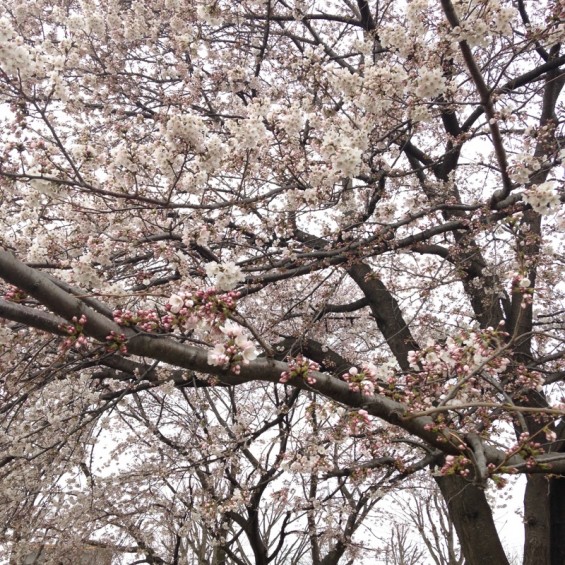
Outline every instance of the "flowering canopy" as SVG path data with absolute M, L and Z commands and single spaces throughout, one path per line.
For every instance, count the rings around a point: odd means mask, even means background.
M 562 384 L 564 369 L 562 114 L 564 7 L 561 1 L 439 0 L 333 2 L 266 0 L 35 0 L 22 3 L 4 0 L 0 28 L 0 273 L 3 297 L 0 301 L 0 460 L 2 544 L 23 556 L 28 543 L 97 544 L 156 563 L 176 563 L 191 552 L 203 559 L 287 563 L 306 555 L 312 563 L 337 563 L 343 555 L 375 555 L 354 537 L 386 489 L 429 466 L 442 490 L 468 563 L 506 563 L 483 488 L 514 473 L 528 474 L 525 503 L 526 563 L 562 562 L 565 552 L 556 517 L 565 511 L 559 476 L 565 472 Z M 112 446 L 112 456 L 102 457 L 103 444 Z

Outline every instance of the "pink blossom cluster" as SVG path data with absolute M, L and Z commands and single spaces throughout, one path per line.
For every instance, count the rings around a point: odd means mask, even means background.
M 361 432 L 365 427 L 370 427 L 372 423 L 368 413 L 366 409 L 361 409 L 350 413 L 349 414 L 348 422 L 351 434 L 355 435 Z
M 243 328 L 231 321 L 227 321 L 220 329 L 221 333 L 226 337 L 224 343 L 216 343 L 213 349 L 208 352 L 208 364 L 225 368 L 230 367 L 235 374 L 239 374 L 242 366 L 257 358 L 257 352 L 254 345 L 243 333 Z
M 162 317 L 162 324 L 164 328 L 170 330 L 176 327 L 186 330 L 195 328 L 198 323 L 203 322 L 212 327 L 218 327 L 225 322 L 229 315 L 235 311 L 237 300 L 240 295 L 236 290 L 220 294 L 215 288 L 206 290 L 198 290 L 192 293 L 180 292 L 176 294 L 172 294 L 166 307 L 169 313 Z
M 484 330 L 464 331 L 454 337 L 450 337 L 442 344 L 436 342 L 419 351 L 410 351 L 408 355 L 409 364 L 415 371 L 405 376 L 398 384 L 403 386 L 404 401 L 409 402 L 415 409 L 425 409 L 438 401 L 444 401 L 446 405 L 459 405 L 482 400 L 485 391 L 492 391 L 492 380 L 499 380 L 501 374 L 505 372 L 511 360 L 502 354 L 501 345 L 506 334 L 499 330 L 488 328 Z
M 127 354 L 126 338 L 125 334 L 118 334 L 117 332 L 111 331 L 109 335 L 106 337 L 107 345 L 108 350 L 112 352 L 120 352 L 123 356 Z
M 300 353 L 296 358 L 292 358 L 287 361 L 288 365 L 288 370 L 282 372 L 280 377 L 279 382 L 284 384 L 297 377 L 301 378 L 310 385 L 314 385 L 316 382 L 316 378 L 311 372 L 318 371 L 320 367 L 319 364 L 306 358 Z
M 445 462 L 443 466 L 440 470 L 440 475 L 450 475 L 457 474 L 463 477 L 468 477 L 471 472 L 470 465 L 471 467 L 471 461 L 463 455 L 458 456 L 448 455 L 445 458 Z
M 496 350 L 507 334 L 501 331 L 488 328 L 486 330 L 464 331 L 454 337 L 449 337 L 444 344 L 434 343 L 419 351 L 410 351 L 408 357 L 411 367 L 415 369 L 422 369 L 427 373 L 445 377 L 462 377 L 467 376 L 477 371 L 482 371 L 493 377 L 505 371 L 511 360 L 501 355 L 496 355 Z
M 520 390 L 533 389 L 541 391 L 545 382 L 545 377 L 539 372 L 530 370 L 523 365 L 518 365 L 513 372 L 513 378 L 506 384 L 505 389 L 509 392 L 516 392 Z
M 8 289 L 3 296 L 5 300 L 17 303 L 23 302 L 27 296 L 25 292 L 17 287 L 12 285 L 8 285 Z
M 113 311 L 113 317 L 115 322 L 122 326 L 137 326 L 147 332 L 152 332 L 158 330 L 161 326 L 161 320 L 156 310 L 152 309 L 142 310 L 138 310 L 134 312 L 130 310 L 124 310 L 118 309 Z
M 77 347 L 86 346 L 88 343 L 87 337 L 83 334 L 84 326 L 87 321 L 87 317 L 83 314 L 78 319 L 75 315 L 72 319 L 70 324 L 61 324 L 61 329 L 65 330 L 69 335 L 63 342 L 61 345 L 61 350 L 67 350 L 74 346 Z
M 525 459 L 526 465 L 529 469 L 537 465 L 535 458 L 537 456 L 544 452 L 539 442 L 535 442 L 528 432 L 522 432 L 520 435 L 516 444 L 512 446 L 506 451 L 509 456 L 515 455 L 519 455 Z M 549 431 L 545 433 L 554 441 L 555 437 L 556 437 L 554 432 Z
M 349 383 L 350 390 L 354 392 L 360 392 L 364 395 L 369 396 L 373 395 L 375 391 L 380 392 L 383 390 L 377 384 L 377 371 L 375 366 L 371 364 L 363 364 L 361 372 L 357 367 L 351 367 L 348 372 L 342 375 L 343 380 Z

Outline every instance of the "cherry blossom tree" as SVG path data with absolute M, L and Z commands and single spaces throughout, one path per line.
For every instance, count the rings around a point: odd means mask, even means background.
M 563 106 L 565 6 L 561 0 L 349 0 L 318 2 L 314 0 L 29 0 L 2 0 L 0 27 L 0 271 L 2 298 L 0 302 L 0 544 L 18 560 L 39 543 L 61 552 L 86 546 L 113 549 L 123 562 L 172 563 L 344 563 L 376 555 L 374 526 L 380 499 L 408 477 L 431 472 L 443 496 L 467 564 L 507 564 L 485 489 L 504 488 L 508 475 L 524 474 L 524 565 L 561 564 L 565 556 L 564 354 L 563 203 Z

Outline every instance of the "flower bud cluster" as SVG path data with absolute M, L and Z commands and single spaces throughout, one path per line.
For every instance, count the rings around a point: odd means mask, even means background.
M 3 298 L 8 301 L 17 303 L 21 303 L 26 299 L 27 295 L 24 291 L 13 285 L 9 285 L 8 290 L 4 293 Z
M 111 331 L 109 335 L 106 337 L 107 347 L 108 351 L 113 352 L 118 352 L 125 356 L 128 353 L 126 343 L 127 339 L 124 333 L 118 334 L 117 332 Z
M 519 437 L 517 443 L 509 448 L 506 452 L 509 456 L 518 455 L 524 459 L 527 469 L 532 469 L 536 467 L 544 467 L 549 470 L 549 465 L 536 462 L 536 457 L 544 453 L 541 443 L 534 441 L 532 436 L 527 432 L 523 432 Z M 548 441 L 554 441 L 556 437 L 555 432 L 545 429 L 545 434 Z
M 61 345 L 61 350 L 67 350 L 74 346 L 78 348 L 82 346 L 86 346 L 88 343 L 87 337 L 83 333 L 85 325 L 87 321 L 87 317 L 83 314 L 78 319 L 75 315 L 72 319 L 70 324 L 61 324 L 61 329 L 65 330 L 69 335 L 63 342 Z
M 535 390 L 539 392 L 542 391 L 545 381 L 545 377 L 541 373 L 527 369 L 524 365 L 518 365 L 513 372 L 513 378 L 505 387 L 506 391 L 509 392 L 515 393 L 521 390 Z
M 463 455 L 457 456 L 449 455 L 445 457 L 445 462 L 443 466 L 439 471 L 441 475 L 452 475 L 457 474 L 465 478 L 469 476 L 471 472 L 471 461 Z
M 143 330 L 143 331 L 150 332 L 158 331 L 161 327 L 161 320 L 157 312 L 152 309 L 131 311 L 118 309 L 113 311 L 113 318 L 116 323 L 122 326 L 136 326 Z
M 411 367 L 415 369 L 422 369 L 427 372 L 444 377 L 463 376 L 468 375 L 479 369 L 486 372 L 490 375 L 494 376 L 505 371 L 510 361 L 505 357 L 495 355 L 496 348 L 506 334 L 492 328 L 467 332 L 465 331 L 454 337 L 448 337 L 444 344 L 432 343 L 426 348 L 419 351 L 410 351 L 408 357 Z
M 423 350 L 409 352 L 408 359 L 414 371 L 397 379 L 397 389 L 402 390 L 402 401 L 409 403 L 414 409 L 425 410 L 433 406 L 439 401 L 449 406 L 458 406 L 473 402 L 484 401 L 484 393 L 495 394 L 492 384 L 493 380 L 500 381 L 500 375 L 505 372 L 510 362 L 508 358 L 497 352 L 506 334 L 499 330 L 488 328 L 484 330 L 464 331 L 453 337 L 449 337 L 443 344 L 432 342 Z
M 506 452 L 509 456 L 515 455 L 519 455 L 527 460 L 543 453 L 540 442 L 535 442 L 528 432 L 522 432 L 518 438 L 517 442 L 509 448 Z
M 368 413 L 365 409 L 361 409 L 357 411 L 350 412 L 348 416 L 348 424 L 350 429 L 350 433 L 353 435 L 361 433 L 365 429 L 371 426 L 372 423 Z
M 296 358 L 287 360 L 288 370 L 281 373 L 281 376 L 279 382 L 284 384 L 296 377 L 303 379 L 308 384 L 313 386 L 316 382 L 316 378 L 311 372 L 318 371 L 320 367 L 319 364 L 306 358 L 300 353 Z
M 381 392 L 382 388 L 377 385 L 377 370 L 375 366 L 371 364 L 364 364 L 361 371 L 355 367 L 351 367 L 348 372 L 342 375 L 342 379 L 348 382 L 350 390 L 354 392 L 360 392 L 364 395 L 369 396 L 373 395 L 376 391 Z
M 163 317 L 161 322 L 164 328 L 170 330 L 177 328 L 185 330 L 193 329 L 200 323 L 212 327 L 218 327 L 225 322 L 229 315 L 235 311 L 237 300 L 240 295 L 236 290 L 220 294 L 214 289 L 199 290 L 192 293 L 182 292 L 171 295 L 166 308 L 170 313 Z

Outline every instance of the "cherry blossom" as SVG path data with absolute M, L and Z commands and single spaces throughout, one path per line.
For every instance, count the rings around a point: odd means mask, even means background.
M 524 565 L 565 561 L 562 495 L 565 345 L 563 267 L 563 70 L 564 10 L 561 2 L 494 0 L 359 0 L 355 2 L 150 0 L 0 1 L 0 462 L 0 554 L 20 563 L 44 546 L 51 560 L 79 559 L 90 548 L 109 550 L 116 562 L 203 562 L 306 563 L 373 562 L 380 556 L 379 518 L 396 491 L 415 497 L 424 490 L 443 498 L 466 564 L 509 563 L 492 514 L 523 478 Z

